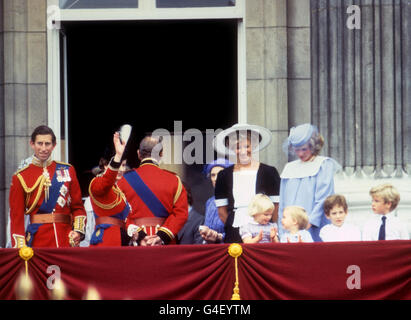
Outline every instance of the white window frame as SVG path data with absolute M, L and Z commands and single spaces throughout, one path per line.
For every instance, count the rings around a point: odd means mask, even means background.
M 236 0 L 236 6 L 220 7 L 184 8 L 155 8 L 156 0 L 139 0 L 139 8 L 111 9 L 59 9 L 59 0 L 47 0 L 47 8 L 55 8 L 49 12 L 55 12 L 58 8 L 58 15 L 48 15 L 47 20 L 53 19 L 58 27 L 60 22 L 69 21 L 110 21 L 133 20 L 154 20 L 231 19 L 235 19 L 238 21 L 237 28 L 237 58 L 238 64 L 237 68 L 238 80 L 238 123 L 247 123 L 246 71 L 246 40 L 245 17 L 246 7 L 245 0 Z M 47 27 L 47 41 L 48 49 L 47 53 L 48 79 L 48 125 L 54 129 L 59 145 L 61 141 L 60 129 L 61 130 L 60 115 L 61 111 L 60 88 L 60 72 L 66 65 L 60 66 L 60 38 L 58 28 L 51 28 Z M 56 160 L 60 160 L 68 161 L 68 148 L 69 142 L 68 136 L 67 101 L 66 99 L 64 109 L 66 113 L 65 118 L 65 126 L 66 130 L 65 139 L 65 148 L 64 153 L 55 152 L 55 156 Z M 64 159 L 61 159 L 63 153 L 65 155 Z M 64 85 L 66 91 L 66 79 Z

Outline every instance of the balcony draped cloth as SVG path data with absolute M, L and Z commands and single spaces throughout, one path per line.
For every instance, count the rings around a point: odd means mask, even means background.
M 95 287 L 103 299 L 176 300 L 228 300 L 232 297 L 235 279 L 234 259 L 228 254 L 228 243 L 219 245 L 170 245 L 166 247 L 140 248 L 127 247 L 117 248 L 62 248 L 56 249 L 34 248 L 34 255 L 28 262 L 28 273 L 34 284 L 33 299 L 49 299 L 50 291 L 47 287 L 47 279 L 54 275 L 47 272 L 47 268 L 54 265 L 60 267 L 61 277 L 66 287 L 68 299 L 82 299 L 90 286 Z M 411 241 L 399 240 L 398 241 L 366 242 L 282 244 L 242 244 L 243 252 L 238 259 L 239 292 L 242 300 L 279 299 L 411 299 Z M 14 287 L 20 274 L 25 273 L 25 265 L 19 254 L 17 249 L 0 249 L 0 299 L 16 299 Z

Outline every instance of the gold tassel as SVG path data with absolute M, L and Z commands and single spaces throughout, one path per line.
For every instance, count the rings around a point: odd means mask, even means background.
M 31 294 L 33 290 L 33 285 L 32 281 L 29 276 L 28 271 L 28 260 L 29 260 L 33 257 L 34 253 L 32 248 L 25 246 L 24 246 L 19 249 L 19 255 L 25 262 L 25 275 L 22 274 L 19 278 L 16 285 L 16 291 L 17 299 L 22 300 L 29 300 Z
M 45 198 L 45 202 L 47 202 L 49 198 L 49 188 L 52 184 L 51 183 L 49 172 L 48 172 L 46 167 L 43 168 L 44 184 Z
M 95 287 L 94 286 L 90 286 L 87 291 L 87 292 L 83 298 L 83 300 L 101 300 L 101 297 L 99 293 Z
M 28 276 L 23 273 L 21 273 L 21 274 L 17 280 L 15 288 L 16 296 L 17 300 L 30 300 L 33 290 L 33 286 L 34 288 L 32 281 Z
M 54 284 L 54 288 L 51 290 L 50 297 L 53 300 L 63 300 L 65 299 L 67 294 L 67 290 L 65 285 L 63 281 L 60 279 L 56 279 Z
M 34 253 L 33 249 L 30 247 L 25 246 L 19 249 L 19 255 L 25 262 L 25 268 L 26 278 L 28 278 L 28 260 L 29 260 L 33 257 Z
M 240 299 L 239 288 L 238 269 L 238 263 L 237 258 L 241 255 L 243 250 L 242 249 L 241 245 L 237 243 L 233 243 L 228 247 L 228 251 L 229 255 L 233 257 L 235 260 L 235 285 L 233 290 L 233 294 L 231 300 L 242 300 Z

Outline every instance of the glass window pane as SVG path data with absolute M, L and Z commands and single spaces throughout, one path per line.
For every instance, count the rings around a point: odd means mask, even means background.
M 156 0 L 157 9 L 158 8 L 174 8 L 195 7 L 216 7 L 235 6 L 235 0 Z
M 59 0 L 59 4 L 61 9 L 84 9 L 105 8 L 138 8 L 138 0 Z

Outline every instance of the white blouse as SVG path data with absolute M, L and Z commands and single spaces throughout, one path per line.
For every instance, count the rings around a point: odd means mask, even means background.
M 246 170 L 242 171 L 237 171 L 233 172 L 233 193 L 235 213 L 233 224 L 233 227 L 239 227 L 247 224 L 253 221 L 252 217 L 249 216 L 248 211 L 248 206 L 252 200 L 255 195 L 256 186 L 257 170 Z

